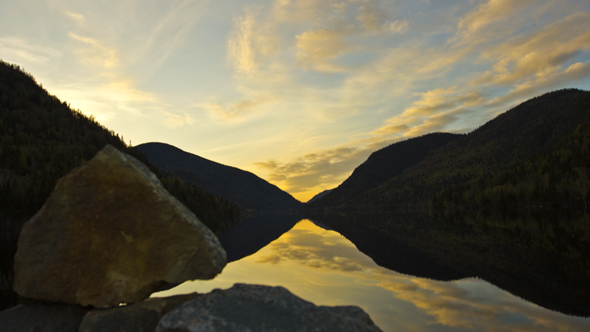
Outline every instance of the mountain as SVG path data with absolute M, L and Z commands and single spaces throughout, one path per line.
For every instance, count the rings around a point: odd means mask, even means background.
M 144 154 L 155 165 L 161 169 L 187 180 L 197 183 L 211 192 L 230 200 L 249 210 L 299 210 L 301 203 L 284 191 L 253 174 L 236 168 L 220 164 L 187 152 L 170 145 L 162 143 L 144 143 L 134 148 Z
M 366 161 L 354 170 L 350 177 L 344 181 L 341 185 L 331 191 L 329 195 L 310 200 L 310 206 L 319 205 L 324 208 L 335 208 L 348 202 L 354 202 L 357 197 L 366 192 L 378 186 L 419 162 L 426 157 L 429 153 L 454 140 L 458 139 L 462 135 L 446 133 L 433 133 L 430 134 L 396 143 L 372 153 Z
M 376 152 L 364 163 L 340 186 L 329 195 L 309 205 L 306 209 L 317 211 L 336 208 L 359 211 L 384 209 L 391 210 L 428 207 L 434 201 L 440 208 L 449 204 L 440 193 L 445 192 L 451 197 L 453 188 L 456 196 L 468 191 L 484 189 L 487 179 L 495 177 L 500 173 L 508 170 L 528 167 L 544 156 L 556 154 L 566 158 L 568 154 L 560 151 L 567 148 L 573 134 L 584 138 L 584 124 L 590 120 L 590 92 L 573 89 L 564 89 L 533 98 L 502 114 L 467 135 L 431 134 L 421 137 L 394 144 Z M 586 176 L 573 170 L 583 166 L 583 159 L 577 158 L 578 165 L 568 165 L 573 181 L 568 185 L 577 186 L 575 181 L 582 180 L 586 193 L 590 185 Z M 423 149 L 418 148 L 421 141 L 432 139 L 436 141 L 440 138 L 446 139 L 441 145 Z M 584 140 L 577 150 L 582 156 L 588 147 Z M 516 178 L 513 182 L 530 182 L 534 189 L 534 179 Z M 382 155 L 383 162 L 373 162 L 377 155 Z M 399 160 L 407 162 L 403 166 L 395 163 Z M 585 194 L 577 195 L 585 200 Z M 567 199 L 572 199 L 570 190 Z M 516 199 L 524 200 L 523 196 Z
M 323 197 L 330 193 L 334 189 L 327 189 L 329 190 L 325 190 L 319 193 L 314 196 L 309 200 L 305 203 L 308 204 L 318 200 Z
M 108 143 L 112 146 L 141 160 L 158 176 L 167 190 L 182 202 L 213 230 L 219 232 L 229 228 L 239 220 L 239 209 L 233 203 L 202 191 L 189 183 L 183 183 L 174 178 L 163 176 L 155 166 L 149 163 L 144 156 L 127 146 L 119 136 L 94 120 L 73 109 L 38 85 L 33 77 L 15 66 L 0 61 L 0 220 L 11 220 L 18 224 L 30 218 L 43 204 L 58 180 L 73 168 L 90 159 Z
M 23 224 L 39 210 L 52 191 L 58 179 L 93 156 L 108 143 L 123 152 L 133 155 L 149 167 L 160 179 L 167 190 L 187 206 L 210 228 L 217 233 L 227 230 L 239 221 L 239 207 L 231 202 L 201 190 L 194 185 L 174 178 L 165 176 L 143 156 L 127 146 L 119 136 L 94 120 L 77 111 L 72 110 L 67 103 L 50 94 L 38 84 L 32 76 L 22 70 L 19 66 L 0 61 L 0 228 L 3 236 L 0 242 L 0 299 L 15 302 L 15 295 L 12 291 L 12 268 L 17 239 Z M 4 304 L 0 300 L 0 311 Z

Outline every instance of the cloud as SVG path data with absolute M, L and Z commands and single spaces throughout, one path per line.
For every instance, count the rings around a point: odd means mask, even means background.
M 79 24 L 82 24 L 84 21 L 84 16 L 85 15 L 81 14 L 67 11 L 63 13 L 65 14 L 65 15 L 74 21 Z
M 248 14 L 235 21 L 235 28 L 228 40 L 228 59 L 238 73 L 251 74 L 257 73 L 261 67 L 265 65 L 266 61 L 273 56 L 277 54 L 280 49 L 280 42 L 273 33 L 271 24 L 260 24 L 255 18 L 253 14 Z
M 248 115 L 262 112 L 273 104 L 273 97 L 268 95 L 266 96 L 257 96 L 251 99 L 246 99 L 230 104 L 217 102 L 211 103 L 198 104 L 197 107 L 206 109 L 209 113 L 211 117 L 229 121 L 244 121 Z
M 91 67 L 99 67 L 103 69 L 113 69 L 119 62 L 117 51 L 113 48 L 107 46 L 102 42 L 96 39 L 79 35 L 74 33 L 70 33 L 69 36 L 74 40 L 80 43 L 80 47 L 77 48 L 75 52 L 78 57 L 80 62 Z
M 522 0 L 518 1 L 504 0 L 491 0 L 480 5 L 475 9 L 460 19 L 457 28 L 457 32 L 452 41 L 460 44 L 479 43 L 485 42 L 490 38 L 500 38 L 512 30 L 508 30 L 502 33 L 496 29 L 490 29 L 490 26 L 496 26 L 502 28 L 506 27 L 506 22 L 510 23 L 517 16 L 517 21 L 520 19 L 519 14 L 526 10 L 530 11 L 529 5 L 535 2 L 532 0 Z M 505 25 L 498 25 L 500 23 Z
M 358 14 L 355 19 L 360 22 L 364 30 L 373 32 L 377 32 L 381 30 L 382 23 L 380 23 L 383 19 L 383 14 L 377 7 L 373 1 L 365 1 L 358 7 Z
M 317 151 L 297 158 L 290 162 L 282 163 L 272 159 L 264 162 L 256 162 L 255 165 L 260 168 L 266 170 L 269 174 L 267 179 L 293 194 L 303 193 L 313 188 L 320 186 L 333 186 L 338 184 L 348 176 L 353 168 L 364 161 L 368 156 L 371 153 L 367 150 L 356 147 L 341 147 L 336 149 Z
M 320 30 L 308 31 L 296 36 L 296 45 L 298 50 L 296 55 L 298 62 L 303 68 L 310 69 L 326 72 L 342 72 L 347 70 L 344 66 L 335 64 L 329 61 L 335 59 L 348 51 L 349 47 L 344 40 L 342 32 L 328 29 L 322 29 Z
M 513 38 L 495 48 L 483 53 L 484 58 L 496 60 L 491 70 L 487 72 L 476 82 L 480 84 L 497 85 L 512 85 L 530 77 L 543 78 L 553 76 L 579 54 L 590 50 L 590 12 L 580 12 L 548 25 L 534 33 Z
M 385 30 L 390 32 L 392 34 L 403 34 L 407 32 L 408 30 L 409 23 L 405 20 L 395 20 L 397 21 L 389 22 L 389 21 L 385 23 Z
M 492 98 L 485 105 L 492 108 L 505 107 L 507 105 L 512 105 L 523 100 L 540 94 L 548 90 L 554 89 L 556 86 L 572 84 L 575 82 L 584 78 L 590 77 L 590 61 L 586 62 L 577 62 L 572 64 L 562 71 L 555 73 L 549 77 L 545 77 L 532 79 L 521 84 L 516 84 L 507 94 Z
M 415 101 L 400 114 L 386 120 L 387 124 L 371 132 L 372 135 L 379 136 L 402 135 L 405 137 L 413 137 L 418 136 L 432 132 L 442 131 L 451 124 L 459 120 L 461 113 L 468 112 L 471 107 L 475 107 L 486 102 L 479 91 L 461 91 L 456 87 L 450 87 L 431 90 L 424 93 L 418 93 L 419 99 Z
M 27 62 L 39 64 L 45 64 L 61 56 L 61 52 L 53 48 L 37 45 L 23 38 L 15 37 L 0 37 L 0 54 L 2 54 L 3 59 L 7 61 L 14 61 L 20 64 L 25 61 Z
M 318 150 L 293 159 L 287 162 L 282 162 L 272 159 L 262 162 L 254 162 L 255 166 L 267 172 L 266 179 L 292 194 L 297 198 L 303 201 L 310 199 L 314 194 L 327 189 L 332 189 L 341 183 L 351 174 L 352 170 L 366 160 L 371 153 L 395 142 L 402 137 L 392 137 L 382 138 L 371 137 L 354 141 L 342 146 L 332 149 Z
M 164 121 L 163 119 L 164 125 L 168 128 L 174 128 L 181 127 L 187 125 L 192 125 L 195 121 L 193 117 L 189 114 L 185 112 L 181 114 L 177 113 L 173 113 L 168 111 L 164 111 L 163 116 L 164 114 Z
M 336 232 L 324 231 L 318 233 L 312 229 L 308 229 L 296 227 L 270 244 L 269 247 L 271 254 L 258 258 L 257 263 L 262 263 L 277 264 L 283 261 L 294 261 L 312 268 L 348 272 L 357 272 L 370 270 L 376 267 L 375 263 L 366 256 L 360 252 L 346 239 Z

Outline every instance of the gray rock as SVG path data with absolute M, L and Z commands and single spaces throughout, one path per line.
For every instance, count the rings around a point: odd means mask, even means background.
M 92 159 L 81 167 L 75 169 L 59 180 L 53 192 L 39 212 L 25 224 L 19 238 L 15 262 L 15 291 L 24 297 L 96 307 L 106 307 L 142 301 L 164 286 L 195 279 L 209 279 L 220 273 L 226 263 L 226 255 L 215 235 L 190 211 L 166 191 L 158 179 L 141 163 L 132 157 L 120 152 L 111 146 L 107 146 Z
M 104 309 L 95 309 L 87 313 L 80 326 L 79 332 L 114 331 L 137 332 L 153 332 L 162 316 L 187 301 L 200 295 L 196 293 L 191 294 L 180 295 L 164 298 L 151 298 L 143 302 L 133 304 L 119 307 Z
M 89 309 L 74 305 L 56 304 L 31 304 L 27 305 L 19 305 L 0 312 L 0 331 L 23 332 L 77 332 L 83 318 Z
M 361 308 L 350 306 L 339 306 L 335 307 L 317 306 L 294 295 L 284 288 L 257 285 L 235 284 L 232 288 L 225 290 L 218 289 L 189 301 L 163 316 L 158 325 L 156 332 L 173 332 L 188 331 L 192 332 L 207 331 L 355 331 L 381 331 Z

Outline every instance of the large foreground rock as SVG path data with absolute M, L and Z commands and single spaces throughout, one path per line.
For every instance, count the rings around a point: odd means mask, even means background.
M 97 307 L 105 307 L 141 301 L 164 286 L 194 279 L 209 279 L 220 273 L 226 262 L 226 255 L 214 234 L 196 218 L 194 214 L 167 192 L 153 173 L 144 165 L 134 158 L 120 152 L 111 146 L 107 146 L 86 164 L 74 170 L 58 181 L 54 191 L 39 212 L 25 224 L 19 238 L 15 262 L 15 292 L 25 297 Z
M 350 306 L 339 306 L 335 307 L 317 306 L 294 295 L 284 288 L 257 285 L 235 284 L 232 288 L 225 290 L 216 290 L 186 302 L 162 317 L 156 331 L 161 332 L 175 332 L 188 331 L 192 332 L 207 331 L 317 331 L 381 331 L 361 308 Z

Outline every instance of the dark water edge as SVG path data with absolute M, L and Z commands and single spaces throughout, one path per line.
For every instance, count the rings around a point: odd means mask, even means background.
M 11 307 L 17 305 L 19 301 L 19 297 L 13 290 L 14 273 L 13 269 L 14 259 L 16 252 L 18 238 L 21 229 L 24 222 L 19 220 L 16 221 L 11 219 L 6 218 L 1 220 L 0 221 L 0 228 L 1 232 L 0 243 L 0 311 Z
M 256 211 L 258 212 L 242 220 L 235 226 L 218 237 L 227 254 L 228 263 L 253 254 L 291 229 L 302 217 L 297 213 L 285 213 L 274 211 Z M 21 298 L 13 290 L 14 275 L 13 266 L 17 247 L 18 237 L 25 221 L 6 218 L 0 221 L 1 236 L 0 241 L 0 311 L 12 307 L 26 300 Z M 175 287 L 173 285 L 167 288 Z
M 222 234 L 218 237 L 227 254 L 227 263 L 232 262 L 253 254 L 275 240 L 283 234 L 289 231 L 302 217 L 297 213 L 284 213 L 273 211 L 261 212 L 255 215 L 240 221 L 237 225 Z
M 483 279 L 519 297 L 548 309 L 570 315 L 590 317 L 590 244 L 588 227 L 583 216 L 576 219 L 562 219 L 549 215 L 515 219 L 495 219 L 485 216 L 464 220 L 438 220 L 426 214 L 353 214 L 346 215 L 328 214 L 306 216 L 312 220 L 327 225 L 349 239 L 361 251 L 369 256 L 380 266 L 399 272 L 443 281 L 471 277 Z

